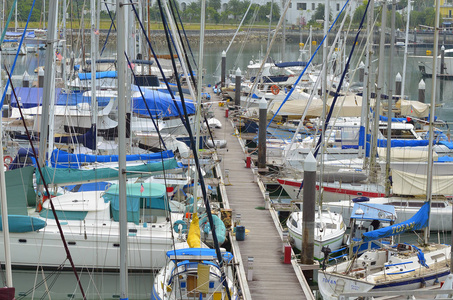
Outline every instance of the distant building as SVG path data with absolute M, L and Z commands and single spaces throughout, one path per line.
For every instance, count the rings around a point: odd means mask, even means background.
M 302 26 L 310 21 L 317 8 L 320 4 L 325 5 L 326 1 L 324 0 L 292 0 L 286 15 L 286 19 L 288 24 L 300 25 Z M 346 0 L 329 0 L 330 6 L 330 15 L 334 18 L 338 15 L 346 3 Z M 358 0 L 349 1 L 348 5 L 352 5 L 352 11 L 354 11 L 357 6 L 362 4 L 362 2 L 358 3 Z M 280 3 L 281 8 L 283 11 L 282 3 Z
M 442 18 L 444 22 L 450 22 L 450 24 L 453 20 L 452 16 L 453 4 L 453 0 L 440 0 L 440 8 L 439 6 L 440 11 L 440 15 Z
M 298 25 L 304 25 L 310 21 L 318 6 L 321 4 L 325 5 L 326 0 L 292 0 L 286 15 L 287 24 Z M 337 16 L 347 1 L 345 0 L 329 0 L 330 6 L 330 13 L 333 19 Z M 189 4 L 199 0 L 179 0 L 181 10 L 184 11 Z M 362 4 L 364 1 L 355 0 L 351 0 L 348 5 L 352 5 L 352 11 L 354 11 L 357 6 Z M 226 11 L 228 0 L 221 0 L 221 9 Z M 277 0 L 273 2 L 277 2 L 280 7 L 282 13 L 283 11 L 283 5 L 288 0 L 283 0 L 281 1 Z M 255 1 L 253 2 L 262 5 L 271 1 L 262 0 L 260 1 Z M 443 0 L 446 1 L 453 1 L 453 0 Z

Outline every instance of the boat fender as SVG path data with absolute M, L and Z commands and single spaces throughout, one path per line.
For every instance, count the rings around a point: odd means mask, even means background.
M 182 226 L 181 233 L 183 233 L 187 232 L 187 229 L 188 227 L 186 222 L 182 220 L 178 220 L 174 222 L 173 228 L 176 233 L 180 233 L 180 225 Z
M 277 95 L 280 91 L 280 89 L 277 85 L 273 85 L 270 87 L 272 94 Z
M 370 200 L 368 197 L 364 196 L 360 197 L 354 198 L 351 200 L 355 203 L 360 202 L 366 202 Z

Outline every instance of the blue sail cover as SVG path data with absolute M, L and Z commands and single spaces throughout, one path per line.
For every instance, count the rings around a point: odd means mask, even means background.
M 104 163 L 109 162 L 118 162 L 118 155 L 101 155 L 79 154 L 72 154 L 62 150 L 56 149 L 52 153 L 51 159 L 52 167 L 63 168 L 79 168 L 81 164 L 100 162 Z M 130 155 L 126 155 L 126 161 L 144 161 L 153 162 L 162 160 L 163 159 L 172 158 L 175 156 L 171 150 L 161 152 L 145 154 Z
M 26 108 L 24 109 L 42 106 L 43 88 L 31 87 L 19 87 L 15 89 L 15 93 L 12 93 L 11 98 L 11 107 L 18 107 L 15 95 L 20 99 L 21 108 Z M 77 91 L 65 92 L 59 88 L 55 88 L 55 105 L 64 106 L 75 106 L 82 103 L 91 103 L 91 97 L 83 96 L 83 91 Z M 96 97 L 97 102 L 99 107 L 104 107 L 109 103 L 110 99 L 109 97 Z
M 178 111 L 174 102 L 169 94 L 153 90 L 141 89 L 144 95 L 144 99 L 149 109 L 149 112 L 141 96 L 132 98 L 132 108 L 133 112 L 142 115 L 147 116 L 151 113 L 153 117 L 165 118 L 166 117 L 174 117 L 179 116 Z M 188 115 L 195 114 L 195 106 L 192 100 L 185 99 L 185 103 Z M 180 98 L 176 97 L 176 102 L 182 114 L 183 112 L 183 107 Z
M 96 72 L 96 79 L 109 78 L 117 78 L 117 72 L 115 71 L 104 71 L 102 72 Z M 78 73 L 78 76 L 80 80 L 91 80 L 92 74 L 90 73 Z
M 368 242 L 370 241 L 388 237 L 397 235 L 410 231 L 420 230 L 428 226 L 428 218 L 430 210 L 430 202 L 426 202 L 420 209 L 413 217 L 406 221 L 376 230 L 364 233 L 363 232 L 362 238 L 363 242 Z
M 429 144 L 429 140 L 424 140 L 404 139 L 392 139 L 391 142 L 391 147 L 409 147 L 426 146 Z M 387 147 L 387 140 L 385 139 L 378 139 L 377 142 L 377 147 Z

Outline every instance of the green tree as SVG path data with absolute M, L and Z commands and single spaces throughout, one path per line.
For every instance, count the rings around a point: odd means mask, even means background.
M 227 3 L 228 11 L 229 11 L 232 16 L 233 14 L 234 19 L 237 20 L 239 19 L 239 16 L 244 15 L 242 14 L 246 11 L 242 11 L 243 5 L 243 3 L 239 0 L 229 0 L 228 5 Z
M 324 20 L 325 10 L 325 5 L 323 4 L 319 4 L 316 8 L 316 9 L 313 15 L 312 14 L 311 22 L 313 23 L 317 21 L 315 20 Z M 331 20 L 332 19 L 331 12 L 329 15 L 329 20 Z
M 208 7 L 212 7 L 214 10 L 219 11 L 221 8 L 221 0 L 208 0 L 207 3 L 208 3 Z
M 354 24 L 360 24 L 361 21 L 365 12 L 367 3 L 365 1 L 364 3 L 357 7 L 355 11 L 354 12 L 353 16 L 352 21 Z
M 214 22 L 216 24 L 218 24 L 220 21 L 220 14 L 212 7 L 207 7 L 206 11 L 206 15 L 207 15 L 209 21 Z

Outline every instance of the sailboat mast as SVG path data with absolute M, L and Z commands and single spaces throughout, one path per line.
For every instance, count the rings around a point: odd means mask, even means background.
M 48 136 L 50 121 L 53 117 L 53 112 L 51 115 L 50 112 L 52 99 L 55 95 L 55 74 L 54 70 L 55 62 L 55 42 L 57 41 L 56 36 L 58 0 L 51 0 L 49 7 L 49 27 L 46 40 L 46 53 L 45 72 L 42 103 L 41 121 L 40 128 L 39 157 L 38 161 L 41 166 L 45 165 Z M 53 135 L 49 137 L 53 140 Z
M 382 92 L 384 71 L 384 55 L 385 37 L 386 23 L 387 13 L 387 9 L 385 1 L 382 4 L 382 8 L 381 31 L 380 42 L 379 57 L 378 76 L 376 92 L 376 97 L 374 111 L 374 119 L 373 117 L 374 125 L 372 139 L 371 153 L 370 162 L 370 176 L 372 181 L 376 182 L 377 178 L 376 162 L 377 146 L 377 142 L 379 130 L 379 123 L 380 105 Z
M 369 105 L 371 92 L 370 90 L 371 68 L 371 58 L 373 50 L 371 43 L 373 42 L 374 6 L 374 0 L 370 0 L 369 10 L 367 16 L 367 36 L 366 53 L 365 57 L 363 94 L 362 101 L 361 117 L 360 122 L 359 153 L 359 157 L 363 157 L 363 167 L 368 166 L 366 151 L 366 135 L 368 132 L 368 125 Z
M 127 100 L 126 95 L 127 73 L 125 56 L 126 46 L 126 26 L 117 26 L 117 58 L 118 80 L 118 123 L 119 175 L 119 201 L 120 205 L 119 209 L 120 241 L 120 299 L 128 299 L 128 278 L 127 276 L 128 270 L 127 233 L 127 215 L 126 192 L 126 175 L 125 171 L 126 167 L 126 110 Z M 126 8 L 121 0 L 117 0 L 116 6 L 117 18 L 117 24 L 126 24 Z
M 408 1 L 407 12 L 407 17 L 406 30 L 405 39 L 404 52 L 402 78 L 401 97 L 401 99 L 404 99 L 405 91 L 406 68 L 407 62 L 408 44 L 409 26 L 411 7 L 411 0 Z
M 395 28 L 395 16 L 396 0 L 393 0 L 392 4 L 391 27 L 390 55 L 388 62 L 389 66 L 388 69 L 388 78 L 387 93 L 388 97 L 387 108 L 387 138 L 386 159 L 386 163 L 385 172 L 386 176 L 385 185 L 385 191 L 386 197 L 390 197 L 390 192 L 391 186 L 389 178 L 390 178 L 390 167 L 391 145 L 391 124 L 393 100 L 393 86 L 391 78 L 392 74 L 393 56 L 394 50 Z
M 438 51 L 439 22 L 439 6 L 440 8 L 439 0 L 436 0 L 435 7 L 435 18 L 433 52 L 432 85 L 431 102 L 430 106 L 429 125 L 429 136 L 428 155 L 427 176 L 426 199 L 428 201 L 431 203 L 432 193 L 432 187 L 433 165 L 433 150 L 434 130 L 434 126 L 436 98 L 437 71 Z M 424 233 L 424 238 L 426 244 L 428 242 L 430 229 L 430 224 L 431 218 L 429 213 L 428 220 L 428 226 Z
M 92 125 L 96 128 L 97 118 L 97 113 L 98 109 L 97 109 L 96 86 L 96 50 L 97 50 L 95 30 L 96 30 L 96 16 L 95 12 L 96 2 L 95 0 L 90 0 L 91 24 L 91 29 L 90 33 L 91 39 L 90 53 L 91 61 L 91 99 Z M 95 135 L 97 130 L 94 133 Z
M 5 173 L 4 169 L 0 171 L 0 187 L 1 207 L 1 211 L 3 231 L 3 235 L 5 256 L 6 285 L 8 287 L 13 287 L 12 276 L 11 256 L 10 247 L 9 227 L 8 220 L 7 201 L 6 188 L 5 177 Z M 0 150 L 0 159 L 2 162 L 4 158 L 3 155 L 3 150 Z M 0 137 L 3 137 L 2 126 L 0 122 Z M 0 149 L 3 149 L 3 143 L 2 142 L 3 138 L 0 138 Z M 0 53 L 0 63 L 1 61 L 1 51 Z
M 200 145 L 199 145 L 201 125 L 200 118 L 201 120 L 201 103 L 202 83 L 202 79 L 203 75 L 202 72 L 203 68 L 204 48 L 205 22 L 205 8 L 206 0 L 201 0 L 201 10 L 200 33 L 200 40 L 198 61 L 197 86 L 197 104 L 195 126 L 195 130 L 196 138 L 195 142 L 196 146 L 195 148 L 197 152 Z M 194 177 L 194 188 L 193 192 L 194 198 L 194 202 L 193 213 L 197 212 L 198 198 L 198 172 L 195 172 Z M 194 155 L 198 155 L 195 152 Z

